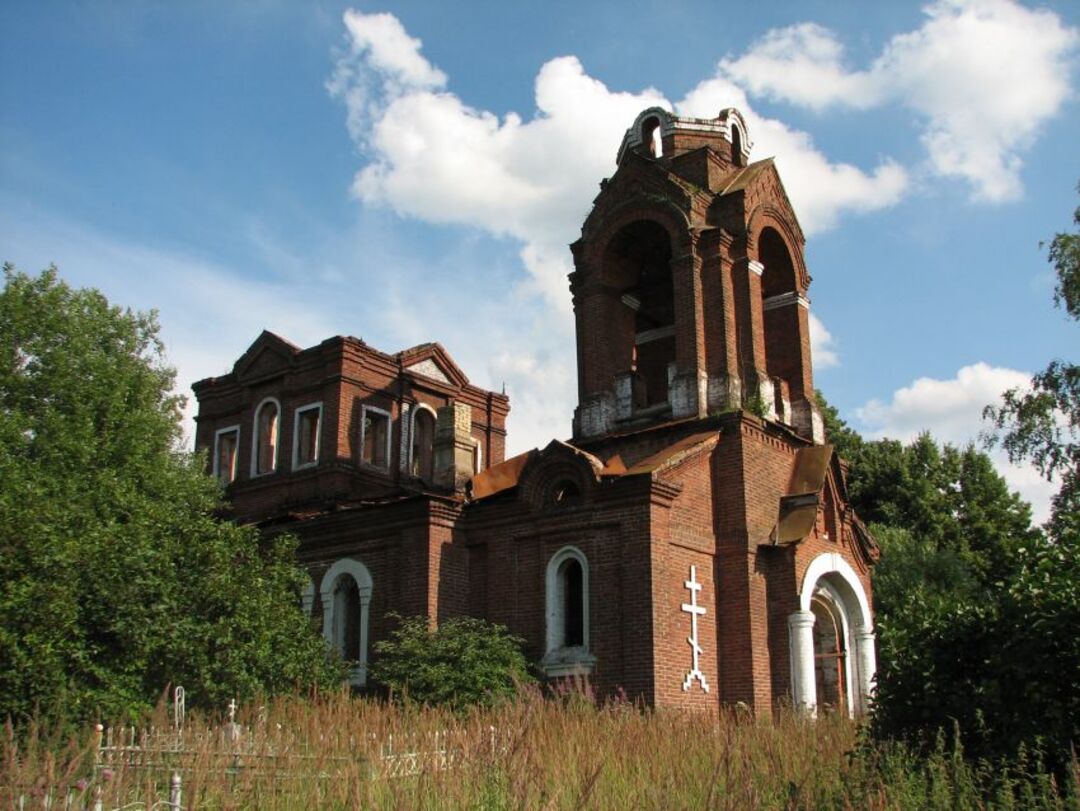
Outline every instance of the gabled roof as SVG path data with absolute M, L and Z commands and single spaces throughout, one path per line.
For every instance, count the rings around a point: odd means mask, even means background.
M 436 342 L 428 342 L 400 351 L 395 357 L 399 360 L 405 372 L 444 384 L 460 387 L 470 384 L 468 378 L 441 345 Z
M 232 372 L 239 379 L 246 379 L 271 375 L 284 371 L 291 363 L 293 356 L 300 352 L 301 348 L 278 335 L 267 330 L 263 331 L 235 363 Z

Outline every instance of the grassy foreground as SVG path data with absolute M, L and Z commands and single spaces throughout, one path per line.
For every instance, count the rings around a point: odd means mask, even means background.
M 88 730 L 67 740 L 37 725 L 17 732 L 9 725 L 1 740 L 0 807 L 40 808 L 121 807 L 136 802 L 167 809 L 172 775 L 180 775 L 184 808 L 599 809 L 1080 809 L 1076 761 L 1063 786 L 1036 763 L 1021 759 L 1005 768 L 969 763 L 943 746 L 921 761 L 900 745 L 867 744 L 852 721 L 832 716 L 812 721 L 786 711 L 762 720 L 734 710 L 720 718 L 615 705 L 597 709 L 583 701 L 551 701 L 532 695 L 506 706 L 462 716 L 432 709 L 402 709 L 341 694 L 313 700 L 290 698 L 242 708 L 235 723 L 188 714 L 181 733 L 174 730 L 163 708 L 142 730 Z

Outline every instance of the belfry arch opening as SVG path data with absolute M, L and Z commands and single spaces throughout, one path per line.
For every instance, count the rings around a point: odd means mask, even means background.
M 607 348 L 610 353 L 611 367 L 616 374 L 630 372 L 632 376 L 634 408 L 641 408 L 668 403 L 669 369 L 675 360 L 675 323 L 674 292 L 671 268 L 672 249 L 670 236 L 665 228 L 653 221 L 640 220 L 623 227 L 613 238 L 604 255 L 604 277 L 614 292 L 609 308 L 607 322 Z
M 785 387 L 793 387 L 788 396 L 801 396 L 802 364 L 802 339 L 799 314 L 799 289 L 795 267 L 786 243 L 778 231 L 770 227 L 765 227 L 758 238 L 758 258 L 763 266 L 762 279 L 763 318 L 766 370 L 769 377 L 780 380 Z
M 731 161 L 734 166 L 743 166 L 744 164 L 742 153 L 742 137 L 738 126 L 732 125 L 730 129 L 731 157 Z
M 641 140 L 648 154 L 654 158 L 660 158 L 663 154 L 663 149 L 659 117 L 649 117 L 642 123 Z

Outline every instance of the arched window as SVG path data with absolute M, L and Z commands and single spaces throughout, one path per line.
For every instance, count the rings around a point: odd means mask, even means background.
M 277 400 L 270 397 L 262 401 L 256 410 L 254 423 L 252 457 L 252 476 L 270 474 L 276 470 L 279 440 L 280 420 L 280 406 Z
M 428 407 L 421 404 L 414 411 L 412 421 L 412 440 L 410 456 L 410 473 L 429 482 L 433 475 L 434 449 L 434 440 L 436 420 L 434 412 Z
M 349 666 L 350 681 L 355 687 L 366 684 L 368 653 L 369 609 L 373 587 L 371 575 L 363 564 L 351 558 L 344 558 L 337 561 L 323 577 L 321 592 L 323 607 L 323 631 L 326 641 L 336 649 Z
M 589 614 L 589 567 L 585 555 L 576 547 L 566 546 L 553 555 L 547 566 L 546 589 L 547 651 L 542 663 L 548 676 L 584 675 L 590 673 L 596 661 L 589 651 L 590 639 Z

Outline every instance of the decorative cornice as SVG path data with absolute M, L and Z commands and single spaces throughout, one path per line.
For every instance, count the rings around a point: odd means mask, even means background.
M 795 291 L 785 293 L 770 297 L 763 301 L 763 310 L 766 311 L 795 304 L 803 307 L 808 310 L 810 303 L 808 299 Z

